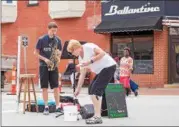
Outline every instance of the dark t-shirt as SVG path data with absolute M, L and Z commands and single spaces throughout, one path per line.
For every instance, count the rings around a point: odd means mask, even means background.
M 41 37 L 38 39 L 38 41 L 36 45 L 36 49 L 38 49 L 40 53 L 40 55 L 48 59 L 50 59 L 52 53 L 52 49 L 56 44 L 57 46 L 57 48 L 61 51 L 62 49 L 61 40 L 56 36 L 52 38 L 49 37 L 49 35 L 45 35 Z M 40 66 L 47 66 L 45 62 L 42 60 L 40 60 Z

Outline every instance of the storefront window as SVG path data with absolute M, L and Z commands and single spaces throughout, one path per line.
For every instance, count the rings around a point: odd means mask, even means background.
M 142 37 L 138 36 L 140 37 L 135 37 L 133 38 L 134 46 L 133 50 L 134 56 L 134 73 L 137 74 L 149 74 L 153 73 L 153 36 L 146 36 Z
M 176 61 L 176 71 L 179 76 L 179 45 L 177 43 L 175 46 Z
M 136 74 L 152 74 L 153 72 L 153 39 L 154 41 L 152 33 L 151 35 L 140 36 L 140 35 L 122 36 L 113 36 L 112 51 L 113 57 L 118 56 L 121 58 L 123 55 L 123 51 L 124 47 L 129 47 L 131 50 L 131 55 L 134 60 L 134 69 L 133 73 Z
M 132 38 L 120 37 L 121 38 L 117 37 L 114 37 L 113 40 L 113 46 L 112 50 L 113 48 L 112 53 L 114 57 L 117 56 L 121 58 L 123 55 L 123 50 L 125 47 L 129 47 L 132 48 Z

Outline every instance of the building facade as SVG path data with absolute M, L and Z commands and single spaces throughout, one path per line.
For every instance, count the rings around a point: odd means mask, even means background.
M 102 20 L 100 24 L 96 27 L 94 31 L 101 34 L 108 33 L 111 35 L 110 44 L 111 51 L 114 56 L 122 56 L 122 51 L 125 46 L 130 47 L 132 54 L 131 54 L 134 59 L 134 70 L 131 78 L 142 86 L 149 87 L 162 87 L 166 84 L 170 83 L 171 84 L 179 82 L 178 67 L 178 57 L 179 37 L 178 33 L 179 21 L 179 7 L 178 9 L 179 1 L 107 1 L 102 4 Z M 175 31 L 172 36 L 171 31 Z
M 79 1 L 36 1 L 11 1 L 3 1 L 2 6 L 3 11 L 2 14 L 2 22 L 1 26 L 2 30 L 2 53 L 10 55 L 17 55 L 17 39 L 19 35 L 27 35 L 29 39 L 29 44 L 27 50 L 27 64 L 28 72 L 38 74 L 38 61 L 34 54 L 34 49 L 37 41 L 40 36 L 47 33 L 47 26 L 50 21 L 54 21 L 59 25 L 58 35 L 62 41 L 62 45 L 66 41 L 70 39 L 76 39 L 78 40 L 94 42 L 104 49 L 109 49 L 109 37 L 105 35 L 99 35 L 93 32 L 93 28 L 95 24 L 95 22 L 99 22 L 101 13 L 100 10 L 100 2 L 95 3 L 91 2 Z M 59 72 L 64 72 L 68 60 L 62 58 L 59 68 Z M 24 71 L 24 53 L 22 48 L 21 57 L 21 73 L 25 72 Z M 10 75 L 8 77 L 9 81 L 10 81 Z M 96 11 L 93 10 L 96 9 Z
M 29 44 L 27 52 L 27 64 L 28 72 L 38 74 L 38 62 L 33 53 L 38 37 L 48 32 L 47 31 L 47 24 L 51 21 L 55 21 L 59 25 L 58 36 L 60 36 L 62 43 L 70 39 L 75 39 L 83 41 L 96 43 L 106 51 L 110 51 L 115 56 L 121 56 L 123 47 L 126 46 L 130 47 L 134 61 L 134 71 L 131 78 L 142 87 L 162 87 L 168 83 L 177 83 L 179 78 L 178 56 L 179 50 L 178 51 L 179 43 L 179 30 L 177 27 L 178 19 L 171 19 L 171 17 L 167 18 L 166 16 L 172 16 L 172 18 L 177 18 L 179 11 L 177 7 L 178 2 L 174 3 L 170 2 L 168 3 L 160 1 L 119 1 L 108 1 L 102 2 L 98 1 L 94 2 L 90 1 L 37 1 L 34 2 L 30 1 L 19 1 L 14 3 L 10 6 L 9 2 L 4 3 L 2 6 L 12 12 L 7 15 L 4 10 L 4 15 L 1 26 L 2 26 L 2 50 L 3 54 L 13 55 L 17 55 L 17 36 L 24 34 L 29 37 Z M 67 63 L 67 59 L 62 59 L 58 69 L 63 74 Z M 23 74 L 24 68 L 23 63 L 24 59 L 22 54 L 21 65 L 21 71 Z M 173 12 L 170 8 L 172 8 Z

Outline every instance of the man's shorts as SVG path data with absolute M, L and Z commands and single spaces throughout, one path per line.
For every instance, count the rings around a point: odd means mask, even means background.
M 114 75 L 114 74 L 116 70 L 116 65 L 113 65 L 113 66 L 106 68 L 105 68 L 98 74 L 97 74 L 89 87 L 89 95 L 93 95 L 102 96 L 104 94 L 105 90 L 106 87 Z
M 58 88 L 59 82 L 58 81 L 59 77 L 58 72 L 58 68 L 57 68 L 53 71 L 48 71 L 48 70 L 47 66 L 40 66 L 40 70 L 39 68 L 40 72 L 40 80 L 41 88 L 48 88 L 49 85 L 47 84 L 50 84 L 50 87 L 51 89 Z
M 121 76 L 120 79 L 120 83 L 123 84 L 124 88 L 130 88 L 130 78 L 127 76 Z

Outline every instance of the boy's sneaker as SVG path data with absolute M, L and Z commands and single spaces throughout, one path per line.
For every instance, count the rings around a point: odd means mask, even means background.
M 102 117 L 95 117 L 94 115 L 94 117 L 87 119 L 86 120 L 86 124 L 102 124 L 103 122 L 101 118 Z
M 61 113 L 63 113 L 63 111 L 60 107 L 56 109 L 56 112 Z
M 43 114 L 45 115 L 49 115 L 49 108 L 46 107 L 44 110 Z

